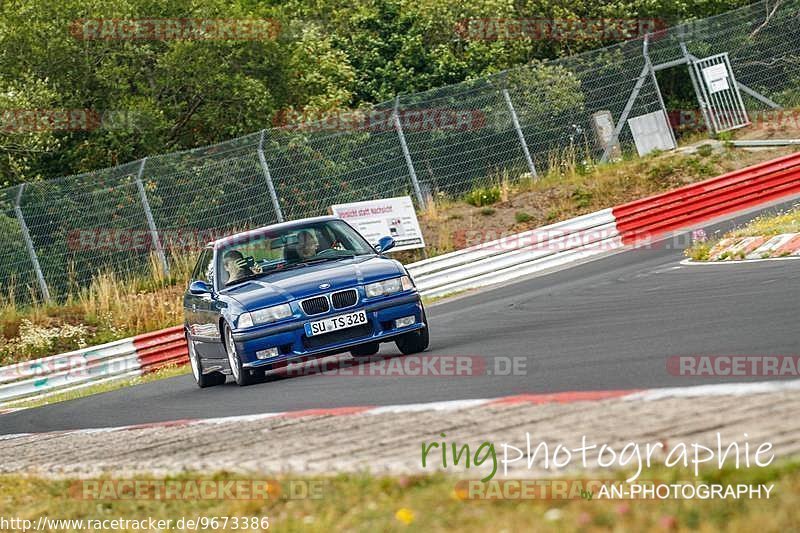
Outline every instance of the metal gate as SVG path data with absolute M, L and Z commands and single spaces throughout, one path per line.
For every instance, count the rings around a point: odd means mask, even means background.
M 705 112 L 708 123 L 715 133 L 741 128 L 750 124 L 730 63 L 727 52 L 701 59 L 693 58 L 690 68 L 692 68 L 697 80 L 698 91 L 701 107 Z

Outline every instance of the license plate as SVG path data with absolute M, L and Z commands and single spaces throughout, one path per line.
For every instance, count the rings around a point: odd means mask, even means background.
M 306 336 L 312 336 L 319 335 L 368 323 L 367 315 L 365 311 L 357 311 L 357 312 L 331 317 L 322 320 L 306 323 L 304 325 Z

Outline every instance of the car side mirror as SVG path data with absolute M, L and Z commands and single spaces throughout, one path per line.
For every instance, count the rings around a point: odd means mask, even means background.
M 375 247 L 376 251 L 380 254 L 382 254 L 392 248 L 396 245 L 395 240 L 390 236 L 385 236 L 380 239 L 378 243 Z
M 191 283 L 189 287 L 189 292 L 194 295 L 205 295 L 211 293 L 211 289 L 209 285 L 204 281 L 200 280 L 196 280 Z

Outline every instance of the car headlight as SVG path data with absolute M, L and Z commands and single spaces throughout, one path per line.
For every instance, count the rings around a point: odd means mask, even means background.
M 243 313 L 239 316 L 238 323 L 238 328 L 247 328 L 257 324 L 267 324 L 285 318 L 292 316 L 291 306 L 288 303 L 279 305 Z
M 413 284 L 408 276 L 403 276 L 401 277 L 393 278 L 379 282 L 369 284 L 365 285 L 366 296 L 370 298 L 385 295 L 391 294 L 402 291 L 413 289 Z

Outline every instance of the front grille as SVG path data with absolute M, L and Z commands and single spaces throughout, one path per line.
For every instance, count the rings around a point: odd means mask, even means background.
M 310 337 L 303 336 L 303 347 L 310 350 L 324 347 L 330 345 L 366 337 L 372 335 L 373 327 L 371 323 L 369 323 L 321 335 Z
M 336 292 L 331 295 L 332 304 L 335 309 L 341 309 L 345 308 L 350 307 L 356 304 L 357 300 L 357 293 L 355 289 L 345 290 L 347 291 Z
M 308 315 L 315 315 L 327 312 L 329 310 L 329 306 L 327 298 L 323 296 L 316 297 L 310 298 L 301 302 L 302 307 L 304 312 Z

